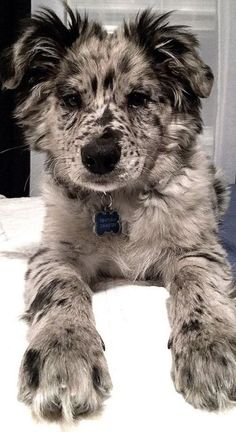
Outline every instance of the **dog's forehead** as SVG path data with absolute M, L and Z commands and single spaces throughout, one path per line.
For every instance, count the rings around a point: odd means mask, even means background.
M 115 81 L 126 83 L 127 86 L 129 82 L 137 85 L 145 76 L 150 75 L 151 71 L 150 62 L 142 49 L 136 44 L 131 41 L 126 39 L 117 32 L 113 35 L 107 35 L 106 39 L 100 40 L 96 38 L 91 38 L 83 43 L 76 42 L 68 54 L 67 61 L 64 65 L 67 79 L 75 84 L 77 80 L 81 80 L 84 86 L 90 83 L 94 90 L 98 86 L 105 88 L 112 87 Z

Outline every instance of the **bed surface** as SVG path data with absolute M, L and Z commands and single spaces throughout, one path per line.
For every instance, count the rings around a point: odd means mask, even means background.
M 186 403 L 181 395 L 177 394 L 170 378 L 171 354 L 167 347 L 169 328 L 165 305 L 167 294 L 163 287 L 125 285 L 111 288 L 94 295 L 94 307 L 98 330 L 106 343 L 106 352 L 114 387 L 112 396 L 106 403 L 103 413 L 89 419 L 84 419 L 76 426 L 70 429 L 57 425 L 37 424 L 32 420 L 28 409 L 16 400 L 16 386 L 19 364 L 26 346 L 26 326 L 19 318 L 23 311 L 24 276 L 27 258 L 37 246 L 40 238 L 44 208 L 40 198 L 2 199 L 0 201 L 0 261 L 1 283 L 1 312 L 0 316 L 1 334 L 0 376 L 1 382 L 1 422 L 5 431 L 22 431 L 27 432 L 42 431 L 75 430 L 81 432 L 147 431 L 152 432 L 174 429 L 181 432 L 213 430 L 216 432 L 224 430 L 234 430 L 236 422 L 236 409 L 220 414 L 209 413 L 196 410 Z M 236 269 L 236 187 L 233 186 L 231 205 L 221 229 L 222 240 L 228 250 L 231 263 Z

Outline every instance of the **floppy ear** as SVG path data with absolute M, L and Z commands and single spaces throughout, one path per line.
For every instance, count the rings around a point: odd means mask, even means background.
M 178 78 L 184 83 L 188 83 L 195 94 L 203 99 L 210 95 L 213 83 L 214 77 L 210 67 L 203 62 L 196 50 L 198 43 L 194 36 L 186 32 L 174 32 L 177 34 L 172 34 L 171 37 L 165 36 L 165 41 L 158 41 L 154 48 L 153 53 L 158 63 L 161 52 L 162 57 L 162 61 L 164 60 L 170 73 Z
M 86 31 L 88 25 L 88 21 L 86 17 L 83 21 L 78 13 L 73 13 L 67 6 L 67 10 L 70 19 L 68 29 L 62 22 L 53 11 L 46 8 L 42 11 L 23 23 L 21 33 L 18 39 L 12 47 L 6 49 L 0 57 L 0 80 L 4 88 L 9 89 L 15 89 L 19 87 L 24 80 L 26 85 L 31 86 L 48 79 L 55 71 L 66 51 L 80 35 L 81 33 Z
M 153 13 L 149 10 L 146 10 L 136 17 L 135 22 L 129 25 L 125 24 L 125 35 L 134 38 L 140 45 L 146 49 L 151 56 L 157 69 L 164 68 L 170 76 L 175 76 L 184 84 L 190 86 L 195 95 L 204 98 L 209 96 L 213 83 L 213 74 L 209 66 L 205 65 L 197 52 L 199 44 L 195 36 L 186 30 L 186 26 L 170 26 L 167 20 L 171 13 L 160 15 Z

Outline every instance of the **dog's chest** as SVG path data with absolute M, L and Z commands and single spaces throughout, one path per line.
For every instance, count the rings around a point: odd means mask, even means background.
M 163 199 L 162 197 L 150 195 L 141 200 L 139 196 L 135 199 L 124 199 L 124 197 L 118 197 L 118 199 L 113 201 L 113 206 L 110 210 L 111 220 L 113 217 L 115 226 L 118 218 L 121 229 L 111 233 L 100 236 L 98 243 L 100 247 L 120 256 L 124 256 L 126 260 L 133 260 L 134 254 L 139 255 L 140 259 L 145 256 L 150 256 L 154 251 L 156 258 L 159 254 L 163 254 L 163 250 L 185 247 L 190 247 L 191 237 L 189 233 L 193 234 L 194 237 L 199 235 L 199 226 L 197 214 L 193 211 L 187 212 L 179 197 L 178 203 L 171 198 L 166 197 Z
M 130 200 L 118 199 L 113 201 L 113 206 L 109 210 L 97 209 L 93 210 L 90 208 L 88 212 L 88 218 L 89 222 L 87 227 L 88 231 L 87 245 L 94 244 L 93 253 L 99 261 L 99 255 L 104 262 L 111 262 L 116 263 L 118 267 L 122 267 L 122 272 L 124 272 L 125 268 L 130 269 L 132 274 L 143 265 L 146 267 L 152 264 L 169 244 L 169 237 L 171 234 L 167 228 L 168 222 L 163 216 L 161 209 L 156 206 L 147 206 L 137 200 Z M 101 218 L 100 222 L 95 222 Z
M 109 208 L 97 207 L 93 209 L 92 207 L 88 209 L 90 222 L 93 221 L 92 226 L 92 232 L 102 241 L 99 243 L 107 243 L 113 244 L 121 243 L 123 248 L 125 244 L 129 245 L 152 240 L 156 241 L 161 236 L 158 227 L 162 226 L 161 230 L 163 235 L 163 224 L 162 215 L 158 206 L 148 206 L 138 199 L 131 199 L 118 196 L 118 198 L 114 199 L 111 206 Z
M 112 232 L 105 232 L 104 224 L 100 233 L 96 233 L 95 224 L 96 216 L 100 213 L 104 213 L 104 209 L 102 205 L 93 206 L 90 202 L 85 208 L 81 206 L 79 212 L 75 206 L 74 212 L 67 212 L 69 219 L 66 224 L 66 235 L 69 235 L 68 240 L 73 242 L 79 252 L 84 265 L 91 271 L 92 268 L 95 274 L 98 269 L 104 271 L 112 276 L 123 276 L 133 278 L 141 278 L 148 269 L 152 267 L 154 263 L 160 266 L 164 265 L 165 259 L 168 255 L 169 248 L 180 247 L 187 244 L 187 234 L 190 230 L 190 220 L 180 213 L 175 211 L 175 206 L 168 205 L 166 200 L 159 199 L 158 197 L 154 200 L 126 199 L 122 196 L 113 200 L 112 206 L 109 210 L 112 220 L 110 220 L 111 227 L 116 225 L 118 215 L 121 226 L 120 230 L 113 229 Z M 107 224 L 106 216 L 102 223 Z M 63 224 L 65 227 L 65 218 L 63 218 Z M 191 230 L 194 230 L 193 224 L 191 224 Z M 117 212 L 117 215 L 112 215 L 113 212 Z

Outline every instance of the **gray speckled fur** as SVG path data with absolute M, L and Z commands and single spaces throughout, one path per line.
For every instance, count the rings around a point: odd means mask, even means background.
M 2 80 L 6 88 L 18 91 L 17 119 L 24 128 L 26 138 L 30 146 L 47 154 L 43 192 L 46 208 L 43 237 L 39 251 L 30 259 L 26 279 L 25 301 L 26 305 L 25 317 L 29 323 L 29 346 L 22 362 L 19 381 L 19 398 L 32 407 L 33 413 L 39 418 L 57 419 L 62 417 L 69 422 L 83 413 L 97 410 L 109 394 L 111 382 L 103 351 L 104 345 L 95 327 L 91 299 L 93 285 L 104 276 L 140 280 L 160 278 L 169 291 L 168 310 L 172 330 L 169 342 L 173 358 L 172 377 L 177 390 L 195 407 L 216 410 L 234 405 L 236 398 L 236 318 L 232 276 L 226 255 L 218 239 L 218 225 L 228 201 L 226 188 L 220 175 L 210 163 L 197 141 L 197 136 L 201 131 L 200 98 L 209 96 L 213 78 L 210 68 L 203 63 L 196 51 L 197 40 L 184 29 L 163 25 L 168 18 L 145 12 L 132 23 L 123 27 L 112 35 L 108 35 L 97 25 L 78 19 L 68 31 L 61 29 L 58 36 L 54 30 L 60 25 L 54 16 L 48 30 L 48 16 L 31 20 L 23 35 L 3 57 Z M 107 129 L 118 131 L 122 157 L 113 172 L 99 176 L 89 173 L 81 162 L 80 149 L 91 140 L 101 135 Z M 123 230 L 121 235 L 98 237 L 93 233 L 93 216 L 101 207 L 101 195 L 108 190 L 122 219 Z M 149 95 L 143 107 L 127 107 L 127 95 L 135 89 Z M 61 100 L 72 90 L 80 93 L 83 105 L 70 111 Z M 30 86 L 33 71 L 40 75 Z

